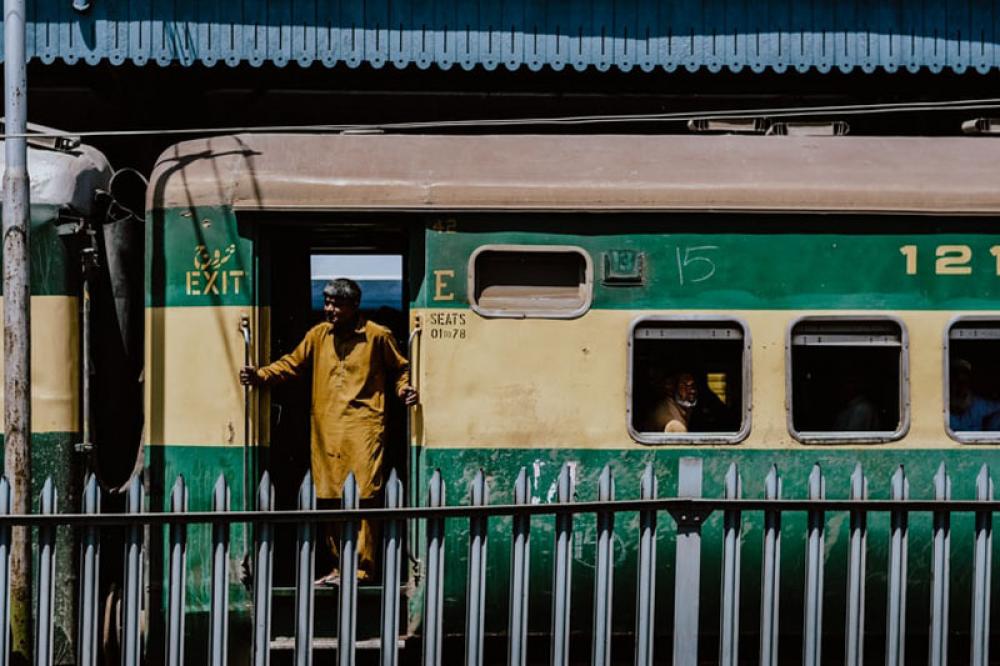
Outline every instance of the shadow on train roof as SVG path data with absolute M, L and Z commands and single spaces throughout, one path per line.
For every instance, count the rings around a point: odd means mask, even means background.
M 146 203 L 149 210 L 223 205 L 237 210 L 558 211 L 694 211 L 898 213 L 953 215 L 985 215 L 1000 212 L 1000 197 L 992 175 L 1000 168 L 1000 145 L 990 138 L 963 137 L 590 135 L 241 134 L 184 141 L 162 153 L 152 173 Z

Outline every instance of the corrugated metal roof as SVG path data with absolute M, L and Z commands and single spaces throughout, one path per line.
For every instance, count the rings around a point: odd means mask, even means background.
M 69 0 L 29 0 L 29 55 L 50 64 L 53 60 L 147 64 L 275 64 L 373 66 L 464 68 L 594 69 L 734 70 L 877 70 L 991 70 L 1000 64 L 998 13 L 993 0 L 587 0 L 201 0 L 93 0 L 91 9 L 79 14 Z

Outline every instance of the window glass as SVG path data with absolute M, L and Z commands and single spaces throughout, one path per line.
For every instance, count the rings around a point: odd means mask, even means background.
M 896 321 L 885 319 L 859 320 L 801 320 L 793 326 L 790 337 L 791 429 L 802 439 L 810 436 L 842 438 L 883 439 L 894 438 L 902 428 L 903 382 L 905 360 L 903 330 Z
M 949 429 L 954 433 L 987 433 L 986 438 L 1000 439 L 1000 321 L 960 320 L 950 328 L 948 338 L 947 364 L 948 402 L 947 408 Z
M 651 319 L 638 322 L 634 327 L 631 342 L 631 390 L 630 421 L 631 431 L 639 442 L 662 443 L 679 439 L 734 441 L 743 438 L 748 428 L 748 337 L 742 324 L 731 320 L 698 320 Z
M 589 256 L 580 249 L 538 246 L 483 247 L 472 256 L 469 277 L 469 294 L 473 309 L 484 316 L 503 317 L 544 317 L 567 318 L 581 315 L 589 308 L 592 291 L 592 269 Z

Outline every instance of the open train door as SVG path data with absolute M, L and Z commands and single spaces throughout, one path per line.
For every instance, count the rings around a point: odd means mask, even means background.
M 258 364 L 262 366 L 292 351 L 312 327 L 324 321 L 323 288 L 334 278 L 351 278 L 362 289 L 361 316 L 388 328 L 404 355 L 409 347 L 408 249 L 410 233 L 398 224 L 352 220 L 341 224 L 326 217 L 303 216 L 260 222 L 257 226 L 260 294 Z M 276 503 L 279 510 L 296 508 L 300 485 L 310 466 L 310 414 L 313 381 L 308 376 L 262 390 L 259 428 L 266 445 L 261 448 L 261 466 L 268 471 L 276 489 Z M 296 562 L 296 525 L 280 526 L 276 533 L 272 649 L 293 648 Z M 408 479 L 408 436 L 407 411 L 394 395 L 390 378 L 386 393 L 386 434 L 383 466 L 385 479 L 393 468 L 403 480 Z M 381 576 L 378 565 L 372 578 L 359 582 L 358 647 L 377 647 Z M 316 586 L 314 650 L 335 648 L 338 587 Z M 319 526 L 315 563 L 317 579 L 337 565 L 327 541 L 335 537 L 333 530 Z M 361 504 L 383 505 L 380 492 Z M 339 501 L 321 502 L 321 508 L 339 507 Z M 376 532 L 376 552 L 381 558 L 381 543 Z

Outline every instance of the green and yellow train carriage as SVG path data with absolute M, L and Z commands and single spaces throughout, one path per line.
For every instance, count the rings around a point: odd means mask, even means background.
M 92 247 L 103 259 L 105 246 L 101 228 L 107 203 L 101 203 L 99 193 L 106 193 L 113 174 L 106 158 L 97 150 L 69 137 L 58 139 L 31 136 L 28 140 L 28 173 L 30 180 L 29 234 L 31 295 L 31 388 L 30 489 L 34 499 L 49 478 L 58 493 L 61 511 L 78 511 L 82 472 L 95 469 L 88 453 L 94 441 L 94 409 L 89 419 L 84 410 L 84 391 L 94 383 L 82 381 L 81 362 L 87 350 L 82 343 L 84 327 L 82 308 L 85 278 L 80 251 Z M 54 661 L 59 664 L 73 663 L 76 628 L 75 596 L 77 572 L 73 567 L 59 568 L 55 604 Z M 74 538 L 68 529 L 58 531 L 58 548 L 65 553 L 73 550 Z M 3 169 L 3 141 L 0 141 L 0 173 Z M 3 398 L 0 394 L 0 424 L 3 420 Z M 0 369 L 3 365 L 3 352 L 0 348 Z
M 468 484 L 479 468 L 487 473 L 493 502 L 511 501 L 514 478 L 523 467 L 530 476 L 533 502 L 552 502 L 559 468 L 569 462 L 581 499 L 595 497 L 597 474 L 610 463 L 622 497 L 638 496 L 639 474 L 652 462 L 664 494 L 676 491 L 678 460 L 691 455 L 703 459 L 705 496 L 721 496 L 724 471 L 737 462 L 746 496 L 762 496 L 764 475 L 776 463 L 788 497 L 806 497 L 806 477 L 817 462 L 826 475 L 828 497 L 848 497 L 849 476 L 860 462 L 871 481 L 871 496 L 887 497 L 891 473 L 904 465 L 913 497 L 933 497 L 932 477 L 943 461 L 953 478 L 955 497 L 970 497 L 981 464 L 997 465 L 1000 433 L 987 411 L 975 425 L 962 418 L 971 396 L 987 407 L 1000 398 L 1000 192 L 994 183 L 1000 152 L 991 140 L 962 138 L 611 136 L 244 135 L 185 142 L 163 153 L 152 178 L 148 198 L 146 360 L 147 465 L 153 506 L 163 508 L 175 475 L 186 475 L 193 508 L 207 508 L 213 480 L 222 471 L 232 483 L 234 507 L 266 468 L 289 507 L 308 464 L 308 394 L 301 389 L 245 395 L 236 378 L 247 352 L 239 322 L 250 321 L 253 362 L 261 364 L 290 350 L 317 317 L 316 284 L 333 274 L 357 277 L 378 302 L 361 304 L 409 346 L 421 400 L 407 429 L 400 409 L 393 415 L 388 458 L 402 471 L 412 503 L 423 503 L 430 472 L 441 469 L 449 503 L 467 503 Z M 783 539 L 781 629 L 793 637 L 800 631 L 803 519 L 788 518 Z M 507 622 L 508 524 L 498 519 L 490 534 L 487 631 L 502 634 Z M 633 627 L 636 522 L 626 516 L 619 521 L 614 623 L 622 634 Z M 445 627 L 463 626 L 466 526 L 457 522 L 448 531 Z M 883 632 L 887 517 L 871 517 L 868 617 L 871 632 Z M 530 629 L 544 635 L 550 619 L 550 539 L 533 540 Z M 666 432 L 662 411 L 680 375 L 691 375 L 699 394 L 683 432 Z M 915 600 L 924 598 L 929 569 L 929 518 L 912 518 L 910 576 Z M 421 534 L 410 534 L 408 637 L 421 632 Z M 191 613 L 207 613 L 207 548 L 191 547 Z M 594 524 L 580 518 L 574 581 L 591 590 Z M 830 514 L 827 527 L 828 573 L 845 570 L 846 516 Z M 759 572 L 760 515 L 746 515 L 744 530 L 744 578 Z M 672 598 L 672 522 L 660 529 L 660 599 Z M 716 624 L 719 581 L 707 575 L 702 584 L 703 627 Z M 718 568 L 720 522 L 716 516 L 705 528 L 704 570 Z M 755 633 L 759 601 L 748 585 L 742 601 L 744 632 Z M 827 578 L 826 618 L 843 617 L 843 588 Z M 573 627 L 589 633 L 589 594 L 574 595 Z M 953 524 L 955 559 L 961 562 L 971 523 L 958 516 Z M 953 595 L 968 595 L 968 570 L 954 566 Z M 926 626 L 926 606 L 912 603 L 909 626 Z M 670 604 L 664 600 L 658 626 L 668 635 Z M 926 650 L 923 637 L 911 630 L 912 656 Z M 950 626 L 960 637 L 969 620 L 956 613 Z M 248 597 L 233 596 L 237 612 L 249 615 Z M 793 661 L 800 655 L 797 640 L 781 643 Z M 290 533 L 278 553 L 295 547 Z

